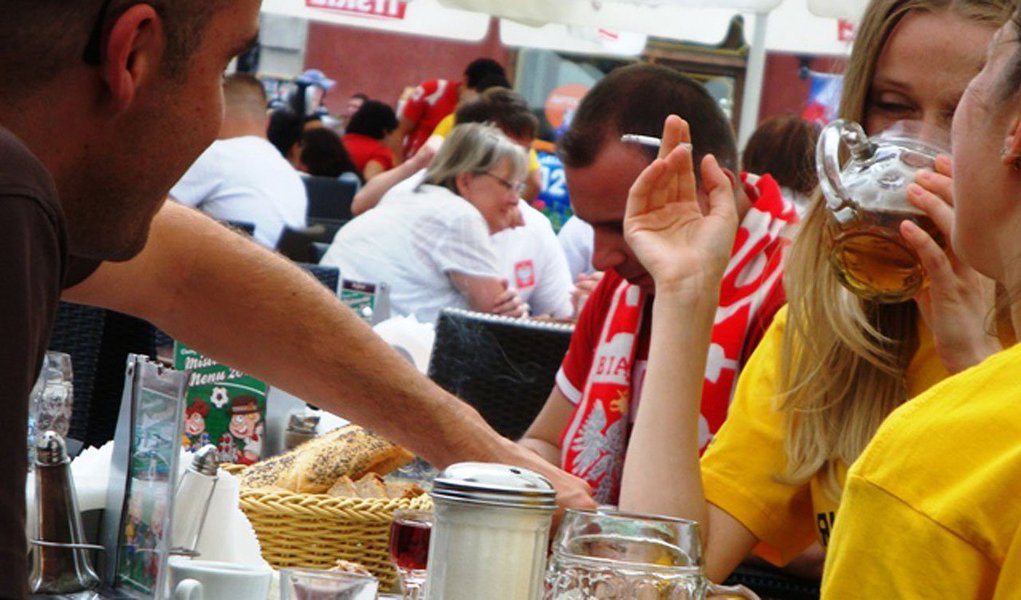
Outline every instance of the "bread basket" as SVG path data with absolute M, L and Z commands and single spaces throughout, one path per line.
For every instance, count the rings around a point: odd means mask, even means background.
M 394 511 L 400 508 L 431 509 L 432 503 L 427 493 L 411 499 L 368 499 L 296 493 L 279 490 L 243 490 L 240 495 L 240 507 L 252 524 L 261 545 L 263 558 L 275 568 L 300 567 L 325 569 L 333 566 L 338 558 L 362 564 L 379 579 L 381 589 L 392 589 L 397 579 L 389 553 L 389 534 Z M 229 472 L 237 474 L 245 467 L 234 465 L 224 465 Z

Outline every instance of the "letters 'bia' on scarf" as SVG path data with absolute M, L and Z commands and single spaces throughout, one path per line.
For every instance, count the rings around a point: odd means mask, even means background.
M 748 332 L 775 287 L 782 284 L 782 250 L 789 242 L 783 235 L 785 228 L 797 220 L 795 206 L 781 196 L 779 188 L 771 177 L 746 175 L 742 177 L 753 204 L 739 227 L 730 259 L 722 281 L 720 303 L 715 316 L 703 390 L 700 430 L 702 450 L 724 421 Z M 631 401 L 633 369 L 646 299 L 640 288 L 622 280 L 613 294 L 582 396 L 561 438 L 561 467 L 588 482 L 595 491 L 595 499 L 602 503 L 616 503 L 630 426 L 628 417 Z

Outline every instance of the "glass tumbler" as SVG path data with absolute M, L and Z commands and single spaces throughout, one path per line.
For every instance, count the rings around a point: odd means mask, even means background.
M 401 580 L 404 599 L 421 599 L 427 572 L 430 538 L 433 519 L 432 512 L 428 511 L 408 509 L 396 509 L 390 535 L 390 554 Z
M 73 408 L 73 386 L 71 356 L 65 353 L 52 351 L 46 351 L 43 364 L 30 396 L 27 438 L 30 468 L 34 464 L 35 442 L 39 433 L 52 430 L 66 440 L 69 432 Z
M 378 581 L 375 577 L 356 573 L 298 568 L 288 568 L 280 570 L 280 600 L 377 600 Z
M 742 586 L 725 587 L 711 583 L 704 575 L 700 528 L 695 521 L 650 515 L 624 513 L 613 510 L 583 511 L 568 509 L 556 535 L 545 581 L 545 600 L 558 600 L 628 598 L 640 600 L 697 600 L 725 596 L 758 599 L 756 595 Z

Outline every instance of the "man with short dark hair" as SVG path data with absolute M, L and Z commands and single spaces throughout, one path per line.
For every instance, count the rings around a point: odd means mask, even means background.
M 224 119 L 217 139 L 195 162 L 169 192 L 172 199 L 221 221 L 251 223 L 254 227 L 253 239 L 267 248 L 275 248 L 285 228 L 302 229 L 306 226 L 307 200 L 306 191 L 299 174 L 267 139 L 268 116 L 266 110 L 266 94 L 260 81 L 250 74 L 235 73 L 225 78 L 223 87 L 225 103 Z
M 778 185 L 769 177 L 736 176 L 737 154 L 731 125 L 714 100 L 701 85 L 669 69 L 651 65 L 634 65 L 613 71 L 590 90 L 581 103 L 560 146 L 574 213 L 594 228 L 593 266 L 606 273 L 587 301 L 577 322 L 570 347 L 546 405 L 520 443 L 590 483 L 599 502 L 616 503 L 628 432 L 637 412 L 648 351 L 653 280 L 623 239 L 622 225 L 628 193 L 637 176 L 656 158 L 659 148 L 620 141 L 625 133 L 659 138 L 667 116 L 676 113 L 689 123 L 684 135 L 693 145 L 695 165 L 712 153 L 733 182 L 741 228 L 724 279 L 705 378 L 700 428 L 703 449 L 723 421 L 738 372 L 784 300 L 781 278 L 785 229 L 797 219 L 793 205 L 781 197 Z
M 0 93 L 0 327 L 5 336 L 0 355 L 0 388 L 6 396 L 0 451 L 0 597 L 27 597 L 26 539 L 24 534 L 27 398 L 40 367 L 62 289 L 65 299 L 102 306 L 148 319 L 189 346 L 398 441 L 438 466 L 469 459 L 510 463 L 537 469 L 552 479 L 565 503 L 590 506 L 585 486 L 576 479 L 542 465 L 534 456 L 495 434 L 473 410 L 430 383 L 381 341 L 325 288 L 280 257 L 226 230 L 197 211 L 164 201 L 171 186 L 217 135 L 222 115 L 221 76 L 229 61 L 257 41 L 260 0 L 7 0 L 0 24 L 0 70 L 8 78 Z
M 442 79 L 429 80 L 420 84 L 400 107 L 398 112 L 399 124 L 395 136 L 397 140 L 403 140 L 403 158 L 410 158 L 426 142 L 436 127 L 443 119 L 454 111 L 461 102 L 472 99 L 477 95 L 479 84 L 490 75 L 506 76 L 504 69 L 497 61 L 487 58 L 477 58 L 466 67 L 462 81 Z

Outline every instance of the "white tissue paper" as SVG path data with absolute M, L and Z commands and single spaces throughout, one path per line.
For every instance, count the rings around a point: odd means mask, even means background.
M 374 326 L 373 330 L 396 350 L 411 359 L 416 368 L 424 374 L 427 372 L 435 336 L 434 326 L 429 323 L 422 323 L 417 321 L 413 315 L 401 317 L 395 317 L 382 322 Z

